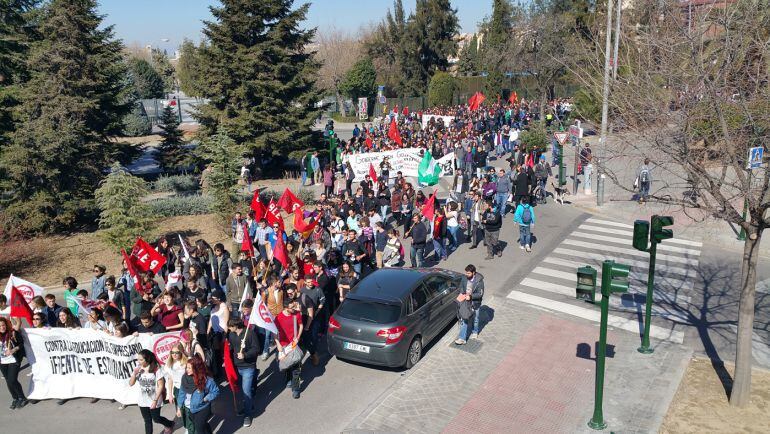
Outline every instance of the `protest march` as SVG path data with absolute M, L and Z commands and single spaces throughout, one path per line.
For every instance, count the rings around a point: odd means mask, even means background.
M 231 243 L 210 244 L 204 239 L 191 240 L 172 232 L 149 242 L 138 236 L 131 251 L 122 250 L 122 268 L 114 271 L 95 263 L 89 291 L 81 288 L 74 276 L 62 276 L 62 299 L 31 282 L 11 275 L 0 299 L 0 334 L 3 373 L 13 400 L 11 409 L 23 409 L 31 401 L 54 399 L 61 405 L 74 398 L 114 401 L 119 408 L 138 405 L 147 427 L 159 422 L 167 431 L 176 423 L 159 414 L 164 401 L 173 404 L 187 432 L 206 432 L 212 406 L 204 404 L 224 392 L 218 385 L 227 384 L 243 426 L 252 424 L 255 394 L 260 393 L 257 365 L 266 370 L 272 360 L 295 400 L 301 398 L 303 363 L 317 364 L 331 315 L 358 281 L 379 268 L 428 265 L 443 262 L 464 242 L 486 245 L 487 261 L 501 255 L 496 236 L 509 207 L 523 227 L 535 222 L 528 205 L 537 188 L 543 189 L 551 168 L 539 150 L 530 149 L 517 136 L 538 114 L 535 106 L 516 98 L 481 107 L 484 96 L 477 93 L 467 104 L 418 113 L 393 108 L 380 123 L 357 127 L 350 142 L 340 141 L 338 159 L 325 166 L 317 178 L 312 169 L 320 170 L 316 153 L 303 162 L 303 180 L 323 182 L 324 190 L 313 203 L 304 203 L 287 187 L 279 199 L 261 197 L 259 188 L 232 218 L 229 230 Z M 30 365 L 29 384 L 22 385 L 18 377 L 23 357 Z M 499 171 L 488 165 L 489 158 L 507 158 L 509 169 Z M 443 178 L 450 185 L 448 197 L 438 198 L 436 185 Z M 547 109 L 550 116 L 565 116 L 557 100 Z M 522 250 L 530 251 L 529 237 L 522 236 Z M 199 406 L 184 402 L 196 398 Z

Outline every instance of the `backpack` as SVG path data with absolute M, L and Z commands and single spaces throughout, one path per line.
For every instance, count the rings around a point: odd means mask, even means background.
M 640 180 L 640 182 L 645 182 L 643 183 L 649 182 L 649 169 L 645 168 L 643 169 L 642 169 L 639 176 Z
M 523 206 L 523 210 L 521 218 L 522 222 L 523 223 L 529 225 L 532 221 L 531 208 L 528 206 L 524 207 Z

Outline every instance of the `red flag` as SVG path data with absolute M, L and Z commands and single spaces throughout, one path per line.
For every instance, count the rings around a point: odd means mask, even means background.
M 370 136 L 367 134 L 366 136 L 365 143 L 368 149 L 371 149 L 373 145 L 373 142 Z
M 142 292 L 142 288 L 139 280 L 138 273 L 132 258 L 126 254 L 125 250 L 121 248 L 121 253 L 125 262 L 126 262 L 126 266 L 130 276 L 133 278 L 134 282 L 135 289 L 140 292 Z
M 425 203 L 422 208 L 421 213 L 425 218 L 429 219 L 433 219 L 435 212 L 435 199 L 437 188 Z
M 241 246 L 241 251 L 247 252 L 247 257 L 252 257 L 254 253 L 253 243 L 249 234 L 248 228 L 245 221 L 242 222 L 243 228 L 243 238 Z
M 255 213 L 255 220 L 258 221 L 262 220 L 265 216 L 266 212 L 266 209 L 259 199 L 259 194 L 261 190 L 257 189 L 254 194 L 251 202 L 250 207 Z
M 409 111 L 408 106 L 405 106 L 403 109 L 402 113 L 404 116 L 408 116 L 409 115 Z
M 25 299 L 23 295 L 16 286 L 12 286 L 11 290 L 10 309 L 10 317 L 25 318 L 30 326 L 32 324 L 32 319 L 33 313 L 31 308 Z
M 234 366 L 229 339 L 225 338 L 224 341 L 224 346 L 223 350 L 224 354 L 224 366 L 226 378 L 233 393 L 237 393 L 238 389 L 238 375 L 236 370 Z
M 517 97 L 517 93 L 514 91 L 512 91 L 509 96 L 508 100 L 511 104 L 515 104 L 518 98 Z
M 167 262 L 166 258 L 140 237 L 138 237 L 132 250 L 131 257 L 134 258 L 134 266 L 143 272 L 150 270 L 157 274 L 165 263 Z
M 487 98 L 480 92 L 476 92 L 473 97 L 469 100 L 470 108 L 473 111 L 477 110 L 480 107 L 481 103 Z
M 282 217 L 280 214 L 280 210 L 278 206 L 272 198 L 268 204 L 266 216 L 268 222 L 271 226 L 277 222 L 281 230 L 284 230 L 284 222 Z
M 277 260 L 282 264 L 283 268 L 288 268 L 288 252 L 285 245 L 283 238 L 283 230 L 275 233 L 276 237 L 276 241 L 273 256 Z
M 297 209 L 303 207 L 305 204 L 292 193 L 287 187 L 281 197 L 277 203 L 277 205 L 288 213 L 293 213 Z
M 378 182 L 378 178 L 374 167 L 372 163 L 370 161 L 369 172 L 370 173 L 368 173 L 371 178 L 374 184 Z
M 303 216 L 303 212 L 300 208 L 294 211 L 294 228 L 306 238 L 308 237 L 310 233 L 318 223 L 318 219 L 312 219 L 310 223 L 305 223 Z
M 393 140 L 397 143 L 402 146 L 402 140 L 394 117 L 391 121 L 388 133 L 388 137 L 392 140 Z

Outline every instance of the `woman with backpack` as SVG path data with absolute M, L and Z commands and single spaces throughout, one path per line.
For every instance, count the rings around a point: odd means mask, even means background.
M 535 217 L 533 209 L 529 204 L 528 200 L 525 196 L 515 210 L 514 221 L 519 224 L 520 232 L 520 249 L 531 252 L 531 230 L 535 222 Z

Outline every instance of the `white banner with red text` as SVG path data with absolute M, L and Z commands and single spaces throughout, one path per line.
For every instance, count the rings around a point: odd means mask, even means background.
M 355 174 L 354 181 L 358 182 L 364 179 L 369 173 L 370 162 L 373 165 L 379 177 L 380 174 L 380 164 L 386 156 L 391 166 L 389 174 L 390 178 L 395 178 L 399 170 L 406 177 L 418 177 L 418 167 L 422 159 L 421 153 L 423 150 L 419 148 L 404 148 L 400 149 L 380 152 L 359 153 L 346 155 L 343 160 L 343 163 L 349 161 Z M 454 166 L 454 153 L 450 153 L 436 160 L 436 164 L 440 165 L 442 170 L 440 176 L 452 175 Z
M 435 121 L 442 120 L 445 127 L 448 127 L 450 123 L 454 121 L 455 117 L 453 116 L 436 115 L 427 113 L 424 113 L 422 117 L 422 127 L 424 130 L 427 126 L 432 117 Z
M 31 366 L 31 376 L 28 399 L 65 399 L 83 397 L 106 399 L 113 399 L 123 404 L 137 404 L 140 397 L 139 383 L 129 387 L 130 376 L 137 365 L 136 354 L 143 349 L 149 349 L 155 353 L 161 366 L 168 359 L 171 348 L 179 342 L 179 333 L 143 334 L 121 338 L 110 336 L 103 332 L 89 329 L 66 329 L 62 328 L 42 329 L 24 328 L 26 356 Z

